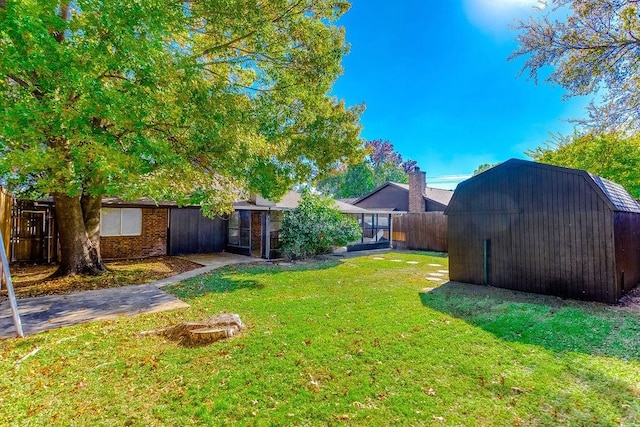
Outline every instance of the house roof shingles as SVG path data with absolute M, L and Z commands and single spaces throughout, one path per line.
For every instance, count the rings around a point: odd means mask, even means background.
M 235 202 L 233 206 L 235 210 L 253 210 L 257 211 L 276 210 L 282 211 L 295 209 L 298 205 L 301 198 L 301 194 L 290 190 L 280 201 L 275 203 L 267 201 L 265 204 L 248 201 L 241 201 Z M 157 201 L 147 197 L 143 197 L 132 201 L 128 201 L 113 197 L 104 197 L 102 200 L 102 207 L 150 207 L 175 208 L 179 207 L 186 208 L 200 208 L 196 205 L 180 206 L 174 201 Z M 347 214 L 385 214 L 389 213 L 389 209 L 366 209 L 358 207 L 340 200 L 334 200 L 335 207 L 341 212 Z M 38 200 L 38 202 L 48 204 L 53 204 L 53 197 L 46 197 Z
M 247 201 L 233 203 L 236 210 L 291 210 L 297 207 L 301 198 L 301 194 L 293 191 L 290 191 L 279 201 L 275 203 L 263 204 Z M 333 200 L 336 207 L 340 212 L 348 214 L 363 214 L 390 213 L 386 210 L 370 209 L 361 208 L 339 200 Z
M 598 186 L 605 194 L 618 211 L 640 213 L 640 206 L 636 200 L 630 195 L 624 187 L 619 184 L 613 182 L 601 177 L 588 173 L 588 174 Z
M 335 200 L 345 203 L 354 205 L 353 204 L 360 198 L 356 197 L 353 197 L 355 198 L 341 198 Z
M 431 200 L 446 206 L 448 205 L 452 197 L 454 192 L 451 190 L 440 189 L 431 187 L 426 187 L 423 196 L 426 199 Z M 388 186 L 391 185 L 395 186 L 404 190 L 409 191 L 409 185 L 407 184 L 389 181 L 374 190 L 366 195 L 357 199 L 352 203 L 356 203 L 366 198 Z

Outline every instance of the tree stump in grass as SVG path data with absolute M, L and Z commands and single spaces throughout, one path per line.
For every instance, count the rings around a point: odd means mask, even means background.
M 200 346 L 209 344 L 236 335 L 245 327 L 238 314 L 222 314 L 202 321 L 192 322 L 184 322 L 155 332 L 161 335 L 185 345 L 192 346 Z

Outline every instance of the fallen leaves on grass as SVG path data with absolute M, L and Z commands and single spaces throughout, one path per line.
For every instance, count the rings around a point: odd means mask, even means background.
M 49 278 L 56 271 L 57 265 L 19 265 L 11 267 L 12 280 L 16 296 L 20 298 L 69 293 L 73 292 L 108 288 L 148 283 L 201 267 L 201 265 L 184 259 L 173 257 L 156 257 L 147 259 L 106 262 L 108 271 L 99 276 L 82 276 L 78 275 L 63 277 Z M 0 295 L 6 295 L 6 290 L 0 290 Z
M 350 416 L 347 414 L 336 414 L 333 416 L 336 420 L 340 420 L 345 421 L 350 420 Z

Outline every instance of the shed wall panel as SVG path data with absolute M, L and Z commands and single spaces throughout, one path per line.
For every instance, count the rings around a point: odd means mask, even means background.
M 628 237 L 630 231 L 617 231 L 626 235 L 619 240 L 618 248 L 614 244 L 614 224 L 612 212 L 604 199 L 598 194 L 584 177 L 574 173 L 537 168 L 504 167 L 484 176 L 479 176 L 457 191 L 449 211 L 449 247 L 451 280 L 482 284 L 484 280 L 484 270 L 482 249 L 484 240 L 490 240 L 489 285 L 510 289 L 582 299 L 615 302 L 619 296 L 616 290 L 615 253 L 622 248 L 635 248 L 636 242 Z M 625 273 L 629 269 L 630 280 L 640 281 L 639 250 L 625 249 L 634 253 L 625 258 Z M 630 229 L 634 221 L 620 216 L 619 223 Z M 635 219 L 638 214 L 628 214 Z M 636 245 L 640 248 L 640 237 Z
M 625 293 L 632 289 L 640 283 L 640 217 L 636 214 L 625 212 L 617 212 L 614 220 L 615 224 L 616 268 L 615 274 L 621 294 Z

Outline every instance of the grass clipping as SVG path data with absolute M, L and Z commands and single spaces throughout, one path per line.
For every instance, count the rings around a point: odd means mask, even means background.
M 202 321 L 190 322 L 185 322 L 163 329 L 147 332 L 161 335 L 182 345 L 191 346 L 202 346 L 237 335 L 245 326 L 242 322 L 238 314 L 222 314 Z

